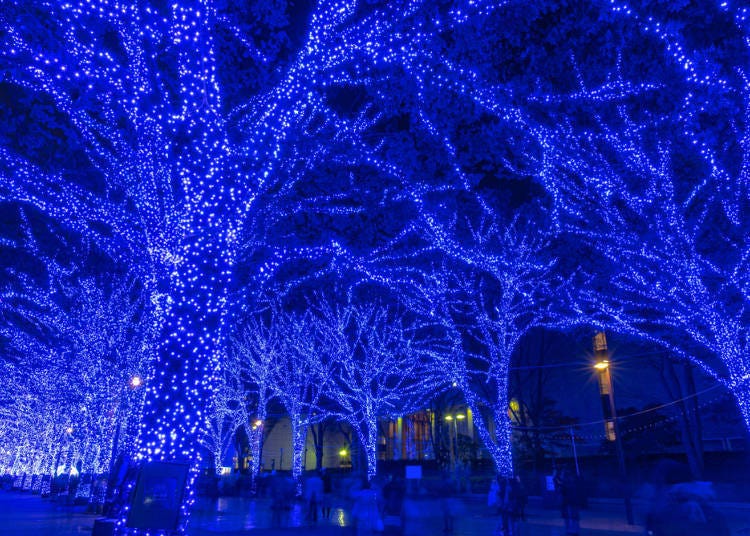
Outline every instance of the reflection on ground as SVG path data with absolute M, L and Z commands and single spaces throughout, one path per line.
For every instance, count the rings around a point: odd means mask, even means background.
M 306 508 L 304 503 L 297 501 L 293 502 L 289 510 L 283 511 L 275 522 L 269 499 L 254 499 L 239 497 L 222 497 L 214 500 L 204 499 L 197 501 L 191 520 L 191 526 L 207 531 L 222 532 L 244 530 L 277 526 L 281 528 L 288 528 L 309 526 L 313 523 L 306 518 Z M 319 515 L 316 525 L 322 527 L 329 526 L 342 528 L 352 526 L 348 508 L 341 504 L 333 506 L 329 519 L 322 519 Z

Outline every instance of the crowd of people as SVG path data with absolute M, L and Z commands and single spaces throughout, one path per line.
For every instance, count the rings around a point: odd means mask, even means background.
M 351 522 L 358 536 L 375 534 L 394 535 L 402 534 L 405 517 L 404 512 L 404 500 L 406 496 L 406 484 L 404 479 L 391 477 L 384 482 L 380 481 L 374 483 L 366 479 L 337 494 L 338 506 L 343 507 L 350 511 Z M 334 504 L 333 488 L 331 475 L 323 469 L 310 474 L 303 480 L 301 490 L 297 489 L 290 475 L 273 472 L 264 478 L 261 494 L 270 498 L 271 518 L 271 526 L 275 528 L 283 527 L 289 523 L 288 516 L 297 500 L 301 500 L 301 509 L 305 524 L 314 525 L 320 521 L 330 519 Z
M 313 524 L 317 523 L 319 519 L 326 519 L 330 518 L 332 507 L 332 483 L 330 474 L 324 469 L 315 472 L 305 479 L 302 492 L 305 508 L 305 522 Z M 262 493 L 267 493 L 271 500 L 271 527 L 278 528 L 284 525 L 287 512 L 291 510 L 294 500 L 299 494 L 296 485 L 290 476 L 273 471 L 264 484 Z
M 656 495 L 648 502 L 646 518 L 642 520 L 648 536 L 728 536 L 729 532 L 725 521 L 713 505 L 710 486 L 687 482 L 671 482 L 658 486 Z M 394 536 L 404 534 L 406 521 L 419 515 L 408 508 L 406 480 L 390 476 L 385 480 L 364 480 L 339 491 L 336 505 L 350 511 L 351 524 L 356 536 Z M 494 536 L 519 536 L 523 531 L 522 525 L 526 518 L 527 492 L 519 476 L 508 477 L 497 475 L 491 482 L 487 497 L 488 515 L 496 516 L 497 520 Z M 587 506 L 585 487 L 579 473 L 566 465 L 555 469 L 552 480 L 566 536 L 579 536 L 581 532 L 581 511 Z M 304 479 L 301 496 L 305 523 L 314 524 L 330 518 L 334 502 L 331 476 L 323 469 Z M 269 487 L 272 513 L 272 526 L 280 527 L 286 512 L 299 493 L 290 477 L 271 476 Z M 455 483 L 447 479 L 432 490 L 433 499 L 439 500 L 445 535 L 453 533 L 456 518 L 462 515 L 463 502 L 456 494 Z
M 520 524 L 525 518 L 525 510 L 527 499 L 527 495 L 519 476 L 508 478 L 499 475 L 492 481 L 488 495 L 488 506 L 494 508 L 499 518 L 499 522 L 495 532 L 499 536 L 518 536 L 520 532 Z
M 385 481 L 380 480 L 372 481 L 365 479 L 340 495 L 341 499 L 351 508 L 351 523 L 357 536 L 371 536 L 376 535 L 395 536 L 404 534 L 406 522 L 411 517 L 407 505 L 407 488 L 405 479 L 389 475 Z M 499 518 L 497 533 L 506 536 L 515 536 L 520 534 L 520 523 L 525 517 L 525 510 L 527 495 L 519 477 L 509 478 L 498 477 L 493 481 L 490 493 L 490 511 Z M 313 524 L 318 521 L 318 511 L 325 519 L 330 516 L 331 503 L 330 490 L 330 478 L 324 473 L 310 476 L 305 480 L 303 496 L 307 521 Z M 450 534 L 454 531 L 455 519 L 463 513 L 463 502 L 455 495 L 454 482 L 446 479 L 432 491 L 439 499 L 443 521 L 443 533 Z M 319 503 L 322 495 L 323 506 Z

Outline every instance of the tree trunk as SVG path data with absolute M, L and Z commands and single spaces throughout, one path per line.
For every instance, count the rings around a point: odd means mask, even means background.
M 262 446 L 263 442 L 264 432 L 266 425 L 266 408 L 265 403 L 259 403 L 257 410 L 257 417 L 256 421 L 260 421 L 260 424 L 251 423 L 249 429 L 245 428 L 249 440 L 251 452 L 250 468 L 251 484 L 251 492 L 254 496 L 257 492 L 257 479 L 259 475 L 261 467 Z
M 290 414 L 292 435 L 292 475 L 296 485 L 297 491 L 297 495 L 300 496 L 302 492 L 302 476 L 304 460 L 303 459 L 306 442 L 307 428 L 307 424 L 302 422 L 300 414 Z
M 163 324 L 162 341 L 151 377 L 146 380 L 146 392 L 138 442 L 136 462 L 177 462 L 188 466 L 189 472 L 184 490 L 175 490 L 175 494 L 184 497 L 180 510 L 180 524 L 187 522 L 194 496 L 193 486 L 200 467 L 199 435 L 210 426 L 207 420 L 219 377 L 225 345 L 225 321 L 230 275 L 232 271 L 230 253 L 232 249 L 225 239 L 222 222 L 211 214 L 195 214 L 192 221 L 185 222 L 186 228 L 195 230 L 180 251 L 182 263 L 170 280 L 170 296 L 172 304 Z M 123 527 L 128 512 L 123 511 L 121 520 Z
M 323 466 L 323 446 L 327 425 L 325 421 L 322 421 L 311 427 L 315 452 L 316 462 L 316 471 L 320 471 Z
M 361 429 L 359 423 L 355 423 L 349 422 L 353 432 L 351 435 L 350 448 L 350 456 L 353 472 L 361 476 L 366 475 L 366 468 L 367 464 L 364 443 Z
M 492 417 L 495 429 L 493 435 L 488 429 L 485 417 L 481 411 L 474 396 L 467 394 L 466 399 L 471 410 L 474 421 L 474 426 L 493 460 L 497 473 L 505 477 L 513 477 L 513 465 L 511 443 L 511 432 L 510 422 L 507 416 L 507 399 L 504 404 L 499 403 L 493 408 Z M 507 398 L 499 394 L 498 399 Z
M 371 418 L 366 424 L 366 437 L 361 437 L 365 449 L 367 464 L 367 478 L 369 482 L 376 476 L 377 470 L 377 419 Z
M 732 391 L 737 405 L 745 425 L 745 436 L 749 446 L 750 446 L 750 381 L 747 379 L 741 379 L 736 382 L 736 386 Z
M 545 458 L 545 454 L 542 445 L 542 439 L 540 431 L 540 427 L 543 421 L 545 405 L 545 375 L 543 367 L 545 364 L 545 358 L 546 353 L 543 350 L 540 354 L 540 360 L 538 364 L 540 368 L 535 370 L 536 384 L 535 410 L 533 414 L 534 426 L 533 436 L 534 464 L 534 475 L 538 474 L 544 466 Z
M 661 369 L 662 381 L 672 400 L 678 401 L 678 407 L 680 411 L 680 418 L 679 423 L 682 443 L 685 450 L 688 464 L 692 478 L 696 480 L 702 479 L 704 465 L 703 462 L 702 431 L 697 401 L 695 385 L 690 364 L 684 362 L 681 367 L 682 377 L 678 372 L 673 361 L 667 358 L 662 358 Z
M 686 402 L 687 409 L 685 416 L 689 424 L 688 425 L 691 456 L 691 471 L 695 480 L 703 480 L 704 464 L 703 434 L 700 410 L 692 367 L 690 363 L 684 363 L 683 367 L 686 389 L 686 395 L 690 397 Z
M 230 265 L 219 262 L 225 258 L 223 240 L 206 238 L 205 242 L 199 239 L 184 250 L 184 254 L 197 273 L 193 277 L 183 276 L 171 284 L 174 303 L 165 321 L 163 342 L 155 368 L 154 378 L 149 381 L 147 399 L 141 424 L 140 457 L 145 460 L 184 461 L 197 468 L 199 461 L 197 446 L 200 430 L 208 428 L 207 417 L 210 413 L 207 409 L 211 405 L 222 358 L 225 334 L 224 321 Z

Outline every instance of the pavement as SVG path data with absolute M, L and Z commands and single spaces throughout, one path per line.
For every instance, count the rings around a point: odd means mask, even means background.
M 335 502 L 330 519 L 318 521 L 314 526 L 305 521 L 302 504 L 295 504 L 282 521 L 283 527 L 271 528 L 271 513 L 269 500 L 237 497 L 223 497 L 215 500 L 201 499 L 196 503 L 187 533 L 188 536 L 348 536 L 352 534 L 349 504 L 344 500 Z M 63 505 L 27 492 L 0 492 L 0 536 L 58 536 L 91 535 L 97 516 L 85 513 L 83 507 Z M 420 497 L 407 499 L 406 507 L 407 517 L 404 536 L 437 536 L 443 534 L 443 515 L 445 511 L 455 512 L 453 536 L 493 536 L 499 519 L 486 508 L 483 496 L 462 496 L 446 499 Z M 581 515 L 581 536 L 628 535 L 645 533 L 642 524 L 647 506 L 645 503 L 634 503 L 635 525 L 626 524 L 622 502 L 592 499 Z M 521 524 L 520 536 L 563 536 L 563 524 L 558 509 L 543 508 L 540 499 L 531 497 L 526 511 L 527 520 Z M 719 503 L 719 509 L 727 520 L 733 536 L 750 536 L 750 504 Z
M 215 509 L 204 503 L 197 505 L 192 517 L 190 534 L 197 536 L 220 536 L 301 534 L 308 535 L 346 535 L 351 525 L 349 504 L 345 501 L 335 505 L 330 519 L 318 521 L 315 526 L 305 523 L 302 505 L 295 505 L 290 512 L 283 528 L 270 528 L 270 505 L 263 501 L 238 498 L 223 498 L 218 500 Z M 492 536 L 500 519 L 484 505 L 485 496 L 464 496 L 445 499 L 425 498 L 407 498 L 405 502 L 406 520 L 403 535 L 408 536 L 442 535 L 444 526 L 444 511 L 454 512 L 454 536 Z M 604 534 L 644 534 L 643 526 L 637 525 L 629 526 L 623 519 L 619 520 L 616 513 L 617 506 L 607 504 L 588 509 L 581 518 L 581 536 Z M 555 536 L 563 533 L 563 523 L 558 509 L 543 509 L 540 501 L 532 498 L 527 509 L 527 522 L 523 523 L 520 536 Z

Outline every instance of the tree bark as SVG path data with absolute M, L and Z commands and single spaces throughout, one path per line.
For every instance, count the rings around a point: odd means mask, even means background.
M 300 413 L 290 414 L 292 437 L 292 475 L 297 487 L 297 496 L 301 495 L 302 489 L 302 475 L 304 463 L 303 457 L 306 443 L 307 429 L 307 424 L 302 422 Z
M 680 411 L 679 423 L 681 440 L 686 453 L 688 465 L 693 479 L 698 480 L 702 479 L 704 466 L 703 462 L 702 431 L 698 409 L 694 379 L 692 375 L 692 370 L 688 363 L 683 363 L 680 369 L 682 377 L 678 373 L 673 361 L 665 357 L 661 363 L 661 375 L 663 383 L 672 400 L 679 401 L 677 405 Z
M 511 442 L 511 429 L 510 422 L 507 416 L 507 395 L 498 394 L 498 403 L 492 408 L 492 418 L 495 430 L 490 434 L 485 417 L 473 396 L 466 396 L 467 403 L 472 411 L 474 426 L 492 458 L 498 474 L 505 477 L 513 477 L 513 466 Z
M 253 422 L 250 426 L 250 429 L 246 429 L 250 444 L 251 452 L 250 470 L 251 482 L 251 492 L 254 496 L 257 492 L 257 481 L 261 467 L 261 461 L 264 433 L 266 426 L 266 408 L 265 403 L 258 405 L 256 420 L 261 422 L 256 426 Z
M 365 447 L 367 463 L 367 479 L 371 480 L 376 476 L 377 470 L 377 419 L 371 418 L 366 424 L 366 437 L 364 439 L 363 443 Z
M 323 421 L 311 426 L 310 430 L 312 434 L 316 459 L 316 470 L 319 471 L 323 468 L 323 445 L 328 425 L 326 421 Z

